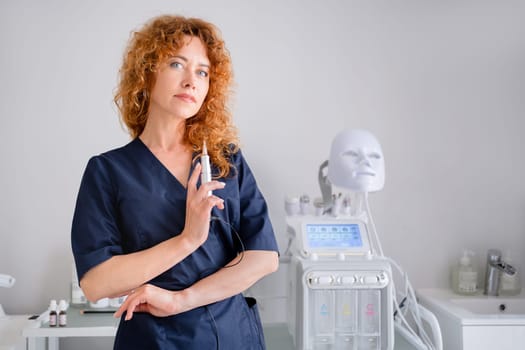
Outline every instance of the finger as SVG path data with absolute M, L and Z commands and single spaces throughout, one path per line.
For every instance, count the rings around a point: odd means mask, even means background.
M 133 311 L 132 312 L 133 308 L 131 307 L 132 303 L 132 298 L 128 297 L 125 301 L 114 314 L 115 319 L 116 318 L 120 318 L 126 311 L 126 315 L 125 320 L 127 320 L 131 319 Z
M 221 189 L 225 188 L 226 184 L 226 183 L 214 180 L 207 183 L 201 184 L 200 189 L 199 187 L 199 192 L 203 192 L 205 194 L 204 198 L 209 196 L 208 195 L 209 191 L 212 191 Z
M 125 320 L 126 320 L 130 319 L 132 315 L 132 310 L 130 314 L 130 310 L 129 312 L 130 305 L 128 304 L 122 304 L 119 308 L 114 314 L 113 316 L 116 318 L 121 318 L 124 313 L 126 313 L 126 315 Z
M 133 310 L 126 310 L 126 315 L 124 319 L 126 321 L 128 321 L 132 319 L 133 315 Z
M 222 209 L 224 208 L 224 200 L 216 196 L 212 195 L 212 196 L 206 198 L 205 201 L 207 212 L 211 212 L 212 208 L 215 207 Z
M 114 316 L 117 317 L 121 317 L 126 311 L 125 321 L 130 320 L 133 316 L 133 314 L 136 310 L 138 306 L 142 303 L 141 299 L 143 298 L 138 295 L 143 293 L 137 293 L 133 290 L 132 293 L 128 295 L 128 296 L 124 302 L 120 307 L 115 313 Z
M 126 314 L 125 321 L 129 321 L 133 317 L 133 313 L 135 312 L 137 308 L 141 303 L 140 297 L 139 299 L 138 297 L 133 300 L 127 308 L 126 310 Z
M 131 290 L 123 302 L 117 310 L 113 315 L 116 318 L 120 318 L 125 310 L 126 310 L 132 299 L 132 294 L 135 293 L 135 290 Z
M 117 310 L 113 315 L 116 318 L 120 318 L 125 310 L 127 309 L 127 306 L 130 302 L 130 298 L 128 297 Z
M 124 304 L 122 304 L 113 315 L 114 318 L 120 318 L 122 314 L 123 310 L 123 308 Z
M 194 168 L 192 173 L 188 181 L 188 191 L 192 191 L 192 192 L 196 190 L 196 185 L 198 181 L 199 177 L 201 173 L 201 164 L 199 163 L 197 163 Z

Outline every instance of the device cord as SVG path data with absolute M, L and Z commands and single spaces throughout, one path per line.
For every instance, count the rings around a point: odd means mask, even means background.
M 240 264 L 244 257 L 245 249 L 245 247 L 243 242 L 239 234 L 232 225 L 228 222 L 217 216 L 212 216 L 210 221 L 219 221 L 225 224 L 230 227 L 232 231 L 235 235 L 240 245 L 240 251 L 238 255 L 239 256 L 239 260 L 229 265 L 224 266 L 223 268 L 230 268 L 239 264 Z
M 392 282 L 392 286 L 394 305 L 396 311 L 395 314 L 401 321 L 406 330 L 413 336 L 421 340 L 421 342 L 431 350 L 435 349 L 435 347 L 424 329 L 416 297 L 407 275 L 401 267 L 392 259 L 384 256 L 383 251 L 377 232 L 375 224 L 370 208 L 368 198 L 368 192 L 364 192 L 365 209 L 370 225 L 374 242 L 380 256 L 391 262 L 396 268 L 402 276 L 405 286 L 404 297 L 399 304 L 397 300 L 396 289 L 393 279 Z M 412 328 L 406 319 L 404 314 L 399 307 L 406 303 L 404 309 L 411 313 L 418 330 L 418 333 Z
M 223 268 L 229 268 L 238 265 L 242 261 L 244 256 L 245 248 L 244 244 L 238 232 L 234 229 L 233 225 L 232 225 L 221 218 L 217 216 L 212 216 L 210 221 L 219 221 L 229 226 L 234 233 L 239 242 L 241 249 L 239 253 L 239 260 L 229 265 L 224 266 Z M 213 328 L 215 332 L 217 345 L 217 350 L 220 350 L 220 340 L 218 327 L 214 317 L 208 305 L 206 305 L 205 308 L 210 318 Z
M 396 316 L 400 321 L 406 330 L 414 337 L 419 340 L 430 349 L 435 349 L 435 347 L 424 329 L 415 293 L 408 279 L 407 275 L 395 260 L 385 257 L 398 271 L 402 275 L 405 286 L 404 297 L 400 303 L 397 302 L 396 290 L 394 285 L 394 281 L 392 281 L 393 287 L 393 295 L 394 305 L 396 312 Z M 411 314 L 417 327 L 418 332 L 415 331 L 406 319 L 405 314 L 400 307 L 401 307 Z

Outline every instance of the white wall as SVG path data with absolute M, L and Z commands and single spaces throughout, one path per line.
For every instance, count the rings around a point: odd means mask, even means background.
M 268 200 L 280 244 L 284 248 L 284 220 L 283 199 L 286 193 L 318 195 L 317 168 L 327 157 L 332 136 L 345 127 L 369 128 L 383 144 L 387 168 L 386 189 L 371 196 L 372 208 L 385 253 L 398 261 L 406 270 L 415 287 L 448 286 L 449 266 L 464 246 L 476 250 L 480 265 L 489 247 L 509 249 L 521 270 L 525 270 L 525 179 L 524 140 L 525 25 L 523 21 L 525 2 L 508 0 L 492 1 L 337 1 L 238 1 L 136 1 L 3 0 L 0 6 L 0 139 L 0 271 L 17 277 L 15 288 L 0 290 L 0 301 L 8 313 L 34 313 L 43 310 L 51 298 L 67 298 L 71 273 L 70 224 L 80 178 L 89 156 L 123 144 L 128 140 L 111 101 L 122 52 L 131 31 L 152 16 L 166 12 L 202 17 L 219 25 L 233 57 L 237 84 L 235 119 L 241 133 L 243 148 Z

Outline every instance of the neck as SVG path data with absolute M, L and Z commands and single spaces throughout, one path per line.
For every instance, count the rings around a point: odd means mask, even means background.
M 177 149 L 190 147 L 184 142 L 185 120 L 183 119 L 156 118 L 152 115 L 149 115 L 143 131 L 139 137 L 149 148 L 164 151 L 171 151 Z

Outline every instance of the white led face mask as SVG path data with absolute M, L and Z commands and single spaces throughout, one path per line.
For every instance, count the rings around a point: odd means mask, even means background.
M 336 186 L 348 189 L 355 192 L 372 192 L 381 190 L 384 186 L 385 179 L 384 160 L 383 153 L 380 145 L 374 135 L 365 130 L 358 129 L 341 131 L 335 138 L 332 143 L 328 165 L 328 171 L 327 175 L 330 182 Z

